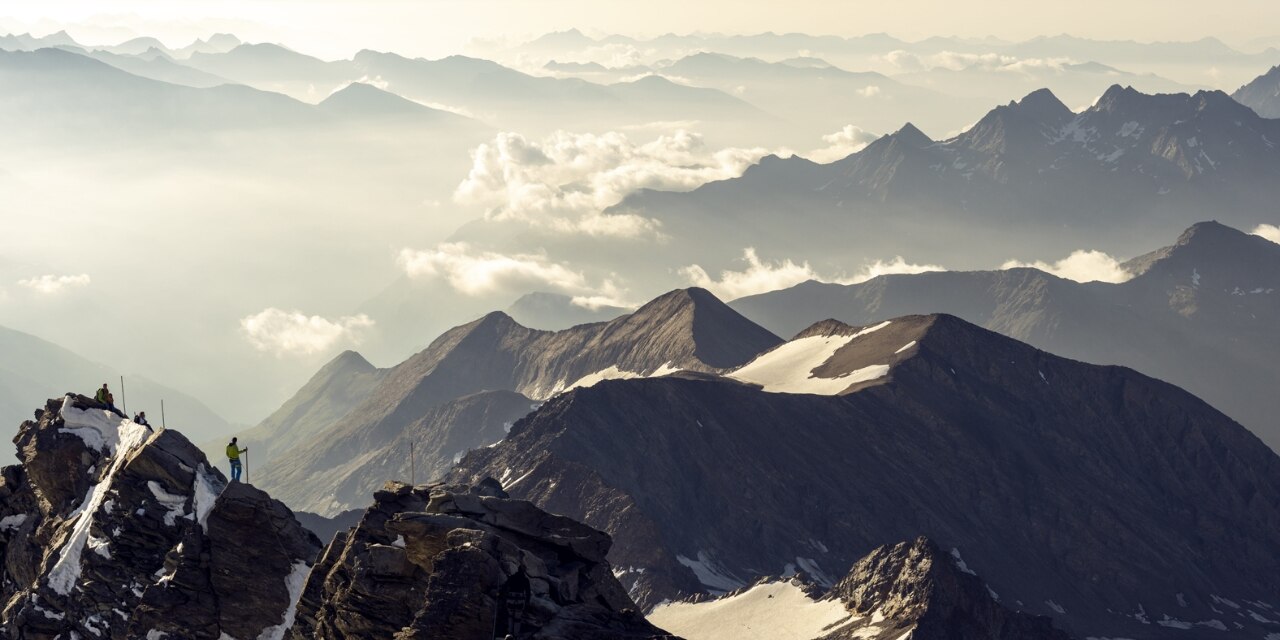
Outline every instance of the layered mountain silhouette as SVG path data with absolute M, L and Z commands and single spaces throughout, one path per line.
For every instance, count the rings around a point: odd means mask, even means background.
M 528 329 L 499 311 L 444 333 L 426 349 L 379 376 L 370 389 L 355 381 L 371 374 L 358 366 L 353 376 L 347 363 L 328 366 L 342 375 L 319 375 L 255 433 L 276 439 L 275 432 L 306 434 L 300 441 L 286 436 L 290 454 L 264 470 L 259 479 L 263 486 L 297 508 L 328 516 L 364 503 L 370 493 L 388 479 L 439 477 L 466 451 L 501 440 L 512 422 L 528 413 L 537 403 L 571 388 L 589 386 L 608 379 L 665 375 L 676 371 L 717 372 L 740 366 L 782 340 L 733 311 L 704 289 L 676 290 L 652 301 L 631 314 L 607 322 L 582 325 L 556 332 Z M 339 403 L 326 399 L 335 387 L 346 398 Z M 323 403 L 319 420 L 310 420 L 311 407 Z M 329 422 L 339 407 L 349 407 L 345 415 Z M 420 444 L 410 460 L 409 442 Z
M 1058 357 L 948 315 L 905 316 L 862 328 L 827 321 L 723 377 L 702 374 L 607 382 L 554 397 L 514 426 L 504 442 L 468 453 L 449 476 L 458 482 L 497 477 L 510 493 L 605 530 L 615 537 L 610 557 L 636 601 L 645 607 L 690 594 L 734 590 L 761 576 L 802 570 L 822 584 L 834 585 L 847 567 L 879 546 L 924 535 L 963 558 L 1007 607 L 1049 617 L 1075 636 L 1161 638 L 1174 628 L 1229 631 L 1223 637 L 1255 637 L 1280 630 L 1271 617 L 1280 549 L 1280 458 L 1239 424 L 1183 390 L 1122 367 L 1096 366 Z
M 1280 160 L 1280 122 L 1265 119 L 1218 90 L 1184 94 L 1149 95 L 1114 85 L 1091 107 L 1076 114 L 1045 89 L 995 109 L 959 136 L 938 143 L 910 124 L 842 160 L 820 166 L 802 158 L 767 157 L 739 178 L 710 184 L 688 193 L 640 191 L 612 209 L 656 217 L 674 237 L 719 238 L 710 251 L 730 256 L 748 245 L 766 252 L 833 260 L 851 253 L 874 256 L 924 256 L 957 269 L 990 265 L 987 247 L 1002 245 L 1029 257 L 1064 255 L 1089 247 L 1123 255 L 1152 233 L 1177 233 L 1210 212 L 1225 223 L 1250 228 L 1259 223 L 1277 221 L 1270 205 L 1276 199 Z M 796 225 L 777 211 L 805 211 L 806 225 Z
M 791 335 L 816 319 L 833 318 L 860 325 L 903 314 L 945 312 L 1052 352 L 1094 363 L 1125 365 L 1184 387 L 1253 430 L 1274 449 L 1280 450 L 1280 432 L 1270 391 L 1280 376 L 1280 350 L 1272 332 L 1280 318 L 1280 245 L 1212 221 L 1191 226 L 1170 246 L 1131 260 L 1123 265 L 1135 277 L 1119 284 L 1073 282 L 1033 269 L 882 276 L 860 284 L 844 285 L 809 282 L 784 290 L 738 299 L 730 306 L 781 335 Z

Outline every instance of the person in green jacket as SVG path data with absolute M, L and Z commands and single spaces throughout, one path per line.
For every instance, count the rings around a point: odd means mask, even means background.
M 243 449 L 238 448 L 237 438 L 233 437 L 227 446 L 226 453 L 230 463 L 231 477 L 231 481 L 240 481 L 241 473 L 242 469 L 240 459 L 240 454 L 248 451 L 247 447 Z
M 123 412 L 116 408 L 114 404 L 114 399 L 113 394 L 109 391 L 107 383 L 103 383 L 102 387 L 98 389 L 95 395 L 95 400 L 100 403 L 106 405 L 107 409 L 124 419 L 126 417 Z

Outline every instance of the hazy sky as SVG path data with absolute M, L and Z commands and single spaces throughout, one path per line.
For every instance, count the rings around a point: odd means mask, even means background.
M 788 31 L 843 35 L 887 32 L 906 38 L 948 35 L 1020 38 L 1065 32 L 1088 37 L 1147 40 L 1192 39 L 1213 35 L 1241 47 L 1274 35 L 1274 25 L 1280 24 L 1280 3 L 1270 0 L 1238 0 L 1228 3 L 1210 3 L 1197 0 L 1083 0 L 1050 3 L 1007 0 L 970 0 L 963 2 L 912 0 L 789 0 L 647 0 L 319 0 L 43 0 L 39 2 L 0 0 L 0 29 L 32 29 L 38 34 L 66 26 L 76 37 L 94 44 L 128 37 L 130 32 L 153 34 L 177 46 L 216 30 L 231 31 L 250 41 L 280 41 L 305 52 L 326 57 L 343 57 L 366 46 L 414 55 L 437 56 L 460 51 L 471 38 L 521 38 L 574 26 L 589 31 L 650 35 L 668 32 L 715 31 L 733 33 Z

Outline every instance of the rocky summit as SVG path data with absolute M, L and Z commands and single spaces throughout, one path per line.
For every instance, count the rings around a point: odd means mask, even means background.
M 298 607 L 298 621 L 290 633 L 293 640 L 352 640 L 365 638 L 480 640 L 506 637 L 577 640 L 675 638 L 646 622 L 613 574 L 606 557 L 612 542 L 609 536 L 562 516 L 552 515 L 525 501 L 511 500 L 496 482 L 489 478 L 474 486 L 386 484 L 355 529 L 336 534 L 310 576 Z
M 87 397 L 70 395 L 50 401 L 23 425 L 15 439 L 21 464 L 4 468 L 0 490 L 0 552 L 5 557 L 0 584 L 4 638 L 32 640 L 107 638 L 115 640 L 279 640 L 294 621 L 294 606 L 312 562 L 322 544 L 299 524 L 288 507 L 249 485 L 227 482 L 194 444 L 176 430 L 155 430 L 117 416 Z

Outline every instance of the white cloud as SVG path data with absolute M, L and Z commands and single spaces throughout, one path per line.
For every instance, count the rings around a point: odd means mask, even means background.
M 43 294 L 58 294 L 67 289 L 88 286 L 91 282 L 90 276 L 86 274 L 57 276 L 53 275 L 45 275 L 19 280 L 17 284 Z
M 827 146 L 805 154 L 808 159 L 820 163 L 829 163 L 846 157 L 861 150 L 880 137 L 853 125 L 846 125 L 842 130 L 822 137 Z
M 720 274 L 719 280 L 712 278 L 706 270 L 697 264 L 690 265 L 680 269 L 680 273 L 693 285 L 707 289 L 722 299 L 730 300 L 745 296 L 786 288 L 810 280 L 821 279 L 807 262 L 798 264 L 789 259 L 767 262 L 760 260 L 754 247 L 743 250 L 743 261 L 747 263 L 747 268 L 741 271 L 724 270 Z
M 687 191 L 711 181 L 736 177 L 768 152 L 763 149 L 709 149 L 700 135 L 681 130 L 638 145 L 622 133 L 582 134 L 558 132 L 538 142 L 514 133 L 503 133 L 474 150 L 471 172 L 455 191 L 455 202 L 486 207 L 488 219 L 518 221 L 561 233 L 621 237 L 660 236 L 657 221 L 632 215 L 605 215 L 603 211 L 639 189 Z
M 864 267 L 852 277 L 839 281 L 844 284 L 854 284 L 866 281 L 882 275 L 907 274 L 916 274 L 930 272 L 946 271 L 941 265 L 925 264 L 916 264 L 907 262 L 902 256 L 895 256 L 892 260 L 886 261 L 878 260 Z
M 882 89 L 877 85 L 870 85 L 856 91 L 857 94 L 863 97 L 868 98 L 874 97 L 879 95 L 882 93 Z
M 1119 260 L 1103 252 L 1094 250 L 1077 250 L 1065 258 L 1052 263 L 1040 261 L 1028 263 L 1010 259 L 1002 265 L 1000 269 L 1023 268 L 1034 268 L 1063 278 L 1081 282 L 1099 281 L 1111 283 L 1121 283 L 1130 279 L 1134 276 L 1122 268 Z
M 364 330 L 372 326 L 375 322 L 364 314 L 341 317 L 333 321 L 320 316 L 308 316 L 299 311 L 286 311 L 276 308 L 268 308 L 258 313 L 241 319 L 241 329 L 255 350 L 274 353 L 278 356 L 291 355 L 307 355 L 326 351 L 340 342 L 358 343 Z
M 1262 237 L 1272 242 L 1280 243 L 1280 226 L 1268 224 L 1259 224 L 1252 232 L 1252 234 Z
M 561 263 L 553 262 L 544 253 L 528 253 L 508 255 L 495 252 L 478 250 L 465 242 L 441 243 L 434 249 L 424 250 L 402 249 L 397 261 L 411 278 L 441 278 L 463 295 L 476 296 L 534 290 L 549 290 L 579 297 L 581 306 L 604 305 L 629 306 L 620 299 L 623 293 L 610 278 L 594 285 L 583 273 Z
M 895 274 L 910 274 L 944 270 L 942 266 L 909 263 L 900 255 L 889 261 L 878 260 L 864 266 L 853 275 L 826 276 L 813 269 L 808 262 L 797 263 L 789 259 L 770 261 L 761 260 L 753 247 L 743 250 L 742 260 L 747 266 L 744 270 L 738 271 L 725 270 L 720 272 L 718 280 L 714 278 L 702 267 L 696 264 L 680 269 L 680 273 L 691 284 L 707 289 L 723 299 L 729 300 L 790 287 L 811 280 L 841 284 L 854 284 L 864 282 L 880 275 Z
M 943 69 L 955 71 L 968 70 L 977 70 L 1016 73 L 1027 73 L 1044 70 L 1058 72 L 1074 61 L 1069 58 L 1020 58 L 1010 55 L 994 53 L 967 53 L 944 51 L 928 55 L 919 55 L 903 50 L 896 50 L 877 59 L 904 71 L 925 71 L 937 69 Z

